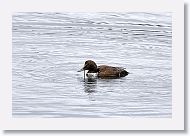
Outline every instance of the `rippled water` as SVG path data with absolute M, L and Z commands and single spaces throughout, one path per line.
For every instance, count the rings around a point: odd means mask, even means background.
M 172 23 L 172 18 L 170 13 L 116 13 L 112 12 L 104 13 L 35 13 L 30 12 L 26 13 L 16 13 L 13 15 L 12 40 L 12 66 L 13 64 L 12 73 L 13 77 L 12 84 L 12 111 L 13 117 L 51 117 L 55 118 L 74 117 L 172 117 Z M 76 71 L 83 67 L 85 61 L 91 59 L 99 65 L 105 64 L 114 66 L 125 67 L 131 74 L 123 78 L 117 79 L 96 79 L 95 81 L 83 80 L 83 72 L 79 73 Z

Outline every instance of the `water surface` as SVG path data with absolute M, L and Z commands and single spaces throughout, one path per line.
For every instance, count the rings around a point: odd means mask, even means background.
M 12 66 L 13 64 L 12 73 L 13 77 L 12 82 L 13 86 L 12 91 L 12 111 L 13 117 L 49 117 L 54 118 L 77 117 L 159 117 L 172 117 L 172 23 L 171 13 L 140 13 L 136 12 L 124 13 L 111 12 L 105 13 L 37 13 L 29 12 L 27 13 L 15 13 L 12 18 L 13 19 L 12 36 Z M 108 79 L 84 80 L 83 73 L 76 72 L 83 67 L 85 61 L 90 59 L 93 60 L 99 65 L 105 64 L 114 66 L 125 67 L 131 74 L 123 78 L 115 79 Z

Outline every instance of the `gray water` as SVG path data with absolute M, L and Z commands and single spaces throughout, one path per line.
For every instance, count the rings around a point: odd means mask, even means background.
M 37 13 L 30 12 L 26 13 L 15 13 L 12 18 L 13 22 L 12 33 L 12 109 L 13 117 L 50 117 L 54 118 L 75 117 L 146 117 L 168 118 L 172 117 L 172 23 L 172 18 L 170 13 L 139 13 L 135 12 L 125 13 L 110 12 L 106 13 Z M 83 72 L 79 73 L 77 71 L 83 67 L 85 61 L 90 59 L 93 60 L 99 65 L 104 64 L 114 66 L 125 67 L 130 73 L 128 76 L 117 79 L 96 79 L 92 81 L 83 78 Z

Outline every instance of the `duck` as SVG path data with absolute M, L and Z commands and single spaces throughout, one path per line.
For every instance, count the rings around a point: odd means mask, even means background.
M 84 67 L 77 72 L 79 72 L 87 70 L 89 71 L 86 74 L 86 76 L 90 78 L 91 77 L 93 76 L 91 75 L 95 75 L 99 78 L 118 78 L 127 76 L 130 73 L 126 71 L 125 68 L 121 67 L 115 67 L 106 65 L 102 65 L 98 66 L 97 65 L 94 61 L 90 60 L 86 60 L 88 61 L 85 61 Z

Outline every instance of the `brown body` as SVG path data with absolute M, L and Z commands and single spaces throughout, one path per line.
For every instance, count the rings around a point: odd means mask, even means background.
M 104 65 L 97 66 L 95 62 L 91 60 L 87 60 L 89 61 L 86 61 L 84 66 L 80 71 L 86 70 L 90 70 L 86 73 L 97 73 L 98 75 L 98 77 L 103 78 L 114 78 L 123 77 L 129 74 L 128 73 L 125 69 L 124 71 L 124 68 L 119 67 L 115 67 Z
M 98 77 L 122 77 L 125 76 L 121 73 L 125 71 L 123 68 L 115 67 L 105 65 L 101 65 L 97 68 L 99 69 L 98 73 Z

